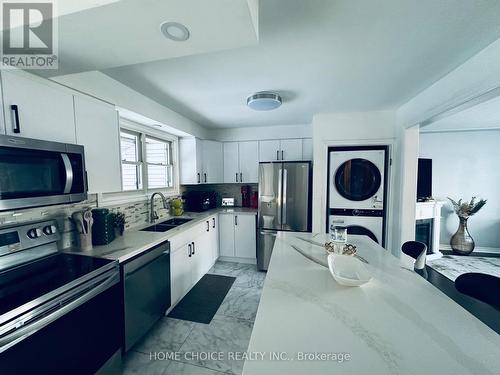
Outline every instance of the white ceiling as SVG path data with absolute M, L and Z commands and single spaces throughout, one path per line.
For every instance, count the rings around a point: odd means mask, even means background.
M 134 89 L 205 126 L 218 128 L 309 123 L 313 114 L 322 112 L 379 110 L 398 107 L 495 40 L 500 37 L 500 0 L 259 0 L 259 44 L 252 43 L 248 13 L 243 12 L 241 0 L 184 1 L 185 7 L 179 5 L 170 13 L 166 7 L 161 13 L 142 5 L 146 2 L 157 8 L 162 1 L 142 0 L 140 7 L 133 0 L 123 0 L 124 4 L 133 1 L 133 12 L 116 14 L 104 12 L 107 7 L 117 7 L 119 3 L 74 15 L 65 16 L 63 24 L 71 22 L 70 36 L 61 44 L 66 70 L 58 73 L 110 66 L 122 66 L 102 70 L 107 74 Z M 163 41 L 158 30 L 159 22 L 169 19 L 184 22 L 192 29 L 193 38 L 202 36 L 196 49 L 175 53 L 163 60 L 124 66 L 127 62 L 131 64 L 158 59 Z M 284 103 L 279 109 L 269 112 L 256 112 L 245 107 L 245 99 L 252 92 L 274 89 L 283 95 Z M 207 17 L 212 22 L 190 21 L 192 16 Z M 147 28 L 150 34 L 144 35 L 142 28 Z
M 92 70 L 100 70 L 112 67 L 135 64 L 152 61 L 254 45 L 258 43 L 258 35 L 255 25 L 258 20 L 252 14 L 252 0 L 120 0 L 107 5 L 65 15 L 58 18 L 59 64 L 59 71 L 50 70 L 39 73 L 45 76 L 63 75 Z M 167 39 L 160 31 L 160 25 L 167 21 L 174 21 L 185 25 L 190 30 L 190 38 L 185 42 L 178 42 Z M 97 3 L 104 0 L 92 0 Z
M 443 118 L 428 125 L 421 128 L 421 132 L 427 132 L 461 130 L 497 129 L 500 129 L 500 97 L 496 97 L 467 109 Z

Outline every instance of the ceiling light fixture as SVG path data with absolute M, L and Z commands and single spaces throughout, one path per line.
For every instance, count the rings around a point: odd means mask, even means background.
M 176 41 L 185 41 L 190 38 L 190 33 L 186 26 L 182 24 L 175 22 L 165 22 L 161 24 L 160 29 L 163 35 L 169 39 Z
M 271 92 L 257 92 L 247 98 L 247 106 L 253 110 L 264 111 L 272 110 L 278 108 L 282 103 L 282 98 L 278 94 Z

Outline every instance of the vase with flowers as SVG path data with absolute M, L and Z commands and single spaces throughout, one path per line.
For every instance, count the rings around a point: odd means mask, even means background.
M 487 201 L 482 199 L 476 201 L 477 197 L 472 197 L 471 202 L 463 202 L 462 199 L 456 201 L 450 198 L 448 198 L 452 204 L 453 208 L 459 219 L 459 226 L 457 231 L 451 238 L 450 245 L 454 253 L 461 255 L 469 255 L 475 249 L 475 243 L 468 230 L 467 222 L 469 218 L 475 214 L 485 205 Z

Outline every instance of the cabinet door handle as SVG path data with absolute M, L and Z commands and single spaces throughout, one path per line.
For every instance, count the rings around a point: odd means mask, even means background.
M 236 182 L 238 182 L 238 173 L 234 174 L 236 175 Z
M 284 160 L 284 152 L 282 149 L 281 154 L 281 160 Z
M 206 221 L 207 225 L 207 227 L 206 231 L 209 232 L 210 226 L 209 221 Z
M 240 171 L 240 182 L 243 182 L 242 178 L 242 174 Z
M 192 255 L 195 255 L 195 242 L 192 242 Z
M 277 160 L 281 160 L 279 158 L 279 150 L 277 150 Z
M 191 244 L 188 244 L 188 256 L 191 257 L 192 255 L 192 249 Z
M 12 110 L 14 114 L 14 118 L 13 131 L 15 133 L 20 133 L 20 124 L 19 117 L 18 106 L 16 105 L 11 105 L 11 110 Z
M 208 174 L 204 173 L 204 181 L 206 184 L 207 180 L 207 175 Z
M 197 173 L 197 183 L 198 183 L 202 182 L 200 180 L 200 173 Z
M 213 224 L 212 228 L 215 228 L 216 223 L 215 218 L 212 218 L 213 222 Z
M 238 219 L 237 221 L 238 216 L 236 214 L 234 218 L 235 218 L 235 225 L 238 225 Z

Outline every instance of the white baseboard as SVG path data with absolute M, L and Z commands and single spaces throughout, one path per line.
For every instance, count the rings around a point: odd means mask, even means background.
M 500 254 L 500 248 L 492 247 L 486 247 L 476 246 L 474 250 L 474 252 L 489 253 Z M 440 250 L 451 251 L 452 251 L 452 249 L 450 245 L 448 244 L 440 244 Z

